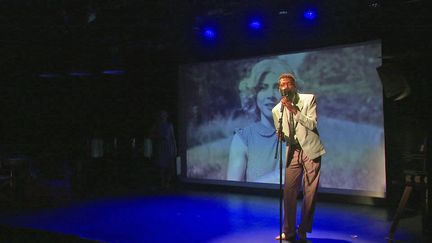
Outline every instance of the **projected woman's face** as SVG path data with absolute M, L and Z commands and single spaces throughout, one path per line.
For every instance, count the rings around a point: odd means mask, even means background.
M 277 103 L 281 97 L 279 91 L 278 80 L 278 76 L 274 73 L 267 73 L 263 78 L 258 87 L 257 92 L 257 105 L 261 113 L 261 117 L 263 115 L 268 119 L 272 119 L 272 110 Z

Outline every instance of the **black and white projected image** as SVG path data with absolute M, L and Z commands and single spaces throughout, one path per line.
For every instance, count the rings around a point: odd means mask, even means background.
M 275 130 L 271 114 L 271 110 L 281 98 L 278 89 L 278 76 L 284 72 L 292 72 L 296 75 L 299 92 L 316 94 L 317 101 L 318 131 L 327 152 L 322 159 L 320 187 L 371 196 L 384 197 L 385 191 L 385 164 L 382 86 L 376 68 L 381 65 L 381 41 L 368 42 L 273 56 L 259 57 L 240 60 L 230 60 L 181 65 L 180 70 L 180 81 L 183 87 L 180 103 L 183 110 L 180 123 L 185 126 L 183 135 L 186 149 L 186 177 L 192 179 L 230 181 L 279 184 L 279 161 L 274 159 L 276 144 Z

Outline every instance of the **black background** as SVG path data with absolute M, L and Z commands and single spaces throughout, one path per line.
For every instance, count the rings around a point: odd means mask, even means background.
M 408 83 L 412 91 L 411 95 L 398 102 L 387 96 L 384 101 L 387 173 L 390 185 L 399 179 L 404 167 L 403 153 L 416 150 L 426 134 L 430 134 L 431 114 L 431 85 L 430 62 L 432 43 L 430 36 L 432 29 L 429 1 L 414 0 L 374 1 L 349 1 L 341 0 L 319 1 L 246 1 L 191 0 L 185 1 L 164 0 L 160 1 L 68 0 L 59 1 L 47 0 L 2 0 L 0 11 L 0 118 L 2 153 L 4 157 L 14 153 L 34 156 L 45 151 L 55 154 L 85 154 L 86 140 L 96 136 L 121 138 L 125 141 L 132 137 L 145 138 L 159 108 L 168 109 L 175 123 L 177 114 L 177 80 L 179 64 L 210 60 L 231 59 L 283 53 L 328 46 L 380 39 L 383 47 L 383 62 L 398 71 Z M 248 15 L 255 12 L 264 15 L 264 29 L 258 33 L 252 33 L 244 29 Z M 206 42 L 199 35 L 205 23 L 214 23 L 218 30 L 217 40 Z M 314 5 L 318 11 L 318 17 L 313 23 L 302 19 L 302 10 L 309 5 Z M 111 76 L 100 74 L 104 69 L 120 69 L 126 71 L 124 75 Z M 91 76 L 73 77 L 68 74 L 75 71 L 86 72 Z M 40 78 L 40 73 L 54 73 L 59 75 L 52 78 Z M 89 22 L 88 16 L 90 12 L 96 13 L 96 20 Z

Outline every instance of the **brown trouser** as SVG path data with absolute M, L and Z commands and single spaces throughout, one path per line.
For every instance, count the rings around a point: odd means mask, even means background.
M 297 197 L 302 183 L 302 176 L 303 178 L 303 199 L 299 229 L 298 230 L 302 232 L 311 232 L 317 191 L 320 176 L 321 156 L 313 160 L 309 159 L 303 152 L 299 146 L 296 146 L 293 151 L 291 163 L 287 163 L 287 167 L 285 173 L 284 196 L 284 231 L 286 235 L 292 235 L 295 233 L 296 227 Z M 287 148 L 286 152 L 288 157 L 289 149 Z

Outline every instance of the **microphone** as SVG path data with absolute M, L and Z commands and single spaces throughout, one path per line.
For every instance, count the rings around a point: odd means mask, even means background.
M 295 90 L 291 89 L 286 89 L 288 88 L 280 90 L 280 92 L 281 96 L 285 97 L 292 102 L 294 100 L 295 94 L 296 93 Z
M 291 89 L 285 88 L 286 89 L 282 89 L 281 88 L 280 93 L 282 97 L 286 97 L 289 101 L 292 104 L 294 101 L 295 96 L 296 92 L 296 90 L 295 89 Z M 284 107 L 285 106 L 281 105 L 281 114 L 283 111 Z

